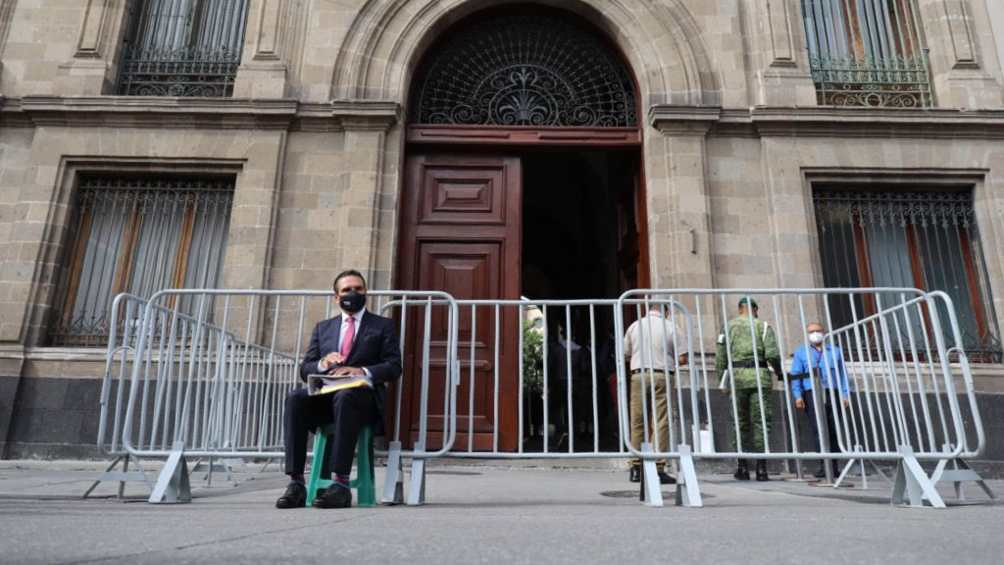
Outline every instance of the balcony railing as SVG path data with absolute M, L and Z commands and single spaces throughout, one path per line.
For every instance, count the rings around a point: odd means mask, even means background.
M 128 4 L 131 11 L 118 84 L 118 94 L 127 95 L 198 97 L 227 97 L 232 95 L 237 68 L 240 62 L 248 9 L 248 0 L 134 0 Z
M 933 105 L 927 52 L 920 33 L 919 14 L 914 0 L 802 0 L 803 16 L 811 71 L 820 105 L 909 108 Z
M 176 49 L 141 49 L 127 50 L 119 83 L 119 93 L 125 95 L 152 96 L 219 97 L 232 96 L 235 77 L 242 53 L 223 49 L 186 48 Z
M 893 57 L 878 59 L 868 57 L 861 59 L 846 57 L 810 57 L 811 72 L 817 91 L 817 100 L 820 105 L 889 107 L 904 108 L 931 106 L 932 99 L 927 59 L 924 54 L 913 57 Z

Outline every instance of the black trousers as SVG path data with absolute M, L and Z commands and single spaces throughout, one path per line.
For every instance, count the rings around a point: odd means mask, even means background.
M 838 417 L 835 422 L 832 404 L 829 398 L 830 390 L 824 389 L 820 395 L 824 395 L 824 414 L 827 427 L 827 434 L 830 452 L 835 452 L 839 450 L 836 424 L 840 421 L 839 418 L 841 407 L 837 406 Z M 814 400 L 812 391 L 804 391 L 803 395 L 803 399 L 805 403 L 805 414 L 808 420 L 813 445 L 816 451 L 821 451 L 822 447 L 819 440 L 819 434 L 815 412 Z M 837 467 L 836 460 L 833 467 Z
M 328 444 L 328 469 L 339 475 L 350 475 L 358 435 L 363 426 L 373 424 L 377 416 L 374 392 L 368 388 L 356 388 L 339 391 L 333 394 L 310 396 L 304 387 L 287 393 L 284 418 L 285 430 L 285 473 L 290 474 L 304 474 L 308 435 L 319 427 L 334 423 L 334 434 Z

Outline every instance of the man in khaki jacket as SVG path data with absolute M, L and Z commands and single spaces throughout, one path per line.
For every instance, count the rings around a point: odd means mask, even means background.
M 629 363 L 631 444 L 636 449 L 640 449 L 645 437 L 645 417 L 643 410 L 647 412 L 648 440 L 655 452 L 673 451 L 669 444 L 669 433 L 668 384 L 676 368 L 676 333 L 671 320 L 665 318 L 671 315 L 669 310 L 653 304 L 645 316 L 631 324 L 624 337 L 624 353 Z M 660 458 L 657 462 L 658 475 L 661 484 L 674 484 L 675 480 L 665 472 L 665 460 Z M 636 458 L 631 461 L 629 478 L 631 482 L 639 482 L 641 460 Z

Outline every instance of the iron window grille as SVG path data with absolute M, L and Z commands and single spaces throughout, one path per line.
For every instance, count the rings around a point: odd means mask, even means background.
M 223 262 L 234 187 L 233 177 L 168 177 L 88 176 L 80 179 L 73 219 L 71 224 L 61 288 L 61 300 L 55 314 L 50 334 L 53 345 L 74 346 L 101 346 L 106 343 L 112 322 L 109 318 L 112 300 L 118 293 L 126 292 L 146 298 L 163 288 L 212 288 L 217 286 Z M 182 300 L 177 304 L 180 312 L 191 314 L 192 305 Z
M 933 105 L 927 52 L 920 35 L 919 13 L 914 0 L 802 0 L 803 17 L 807 40 L 811 73 L 816 86 L 818 104 L 823 105 L 913 108 Z
M 633 82 L 620 58 L 599 33 L 586 25 L 558 14 L 540 13 L 531 16 L 512 12 L 495 12 L 462 27 L 434 48 L 416 75 L 420 84 L 412 101 L 411 122 L 422 124 L 529 126 L 637 127 L 636 97 Z
M 131 13 L 119 78 L 118 93 L 125 95 L 199 97 L 227 97 L 232 95 L 237 68 L 240 62 L 248 9 L 248 0 L 136 0 L 130 3 Z
M 1002 362 L 1002 349 L 978 229 L 975 218 L 971 191 L 947 192 L 908 191 L 902 192 L 872 192 L 826 189 L 814 192 L 814 199 L 824 279 L 826 287 L 905 287 L 945 291 L 956 305 L 965 350 L 972 360 L 979 362 Z M 829 305 L 833 328 L 851 323 L 855 312 L 859 318 L 900 302 L 902 296 L 857 297 L 853 302 L 846 297 L 831 297 Z M 920 337 L 931 328 L 930 312 L 924 307 L 902 316 L 902 325 L 889 331 L 912 332 Z M 948 332 L 948 312 L 938 312 L 943 331 Z M 950 334 L 946 334 L 946 343 L 952 343 Z

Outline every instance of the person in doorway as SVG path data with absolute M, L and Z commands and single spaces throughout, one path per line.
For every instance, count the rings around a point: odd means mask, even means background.
M 772 389 L 773 383 L 770 373 L 764 369 L 770 367 L 778 375 L 782 374 L 779 351 L 774 330 L 765 322 L 758 319 L 758 304 L 748 296 L 739 300 L 737 316 L 728 321 L 727 326 L 717 339 L 716 352 L 716 372 L 723 380 L 730 378 L 734 387 L 735 415 L 738 422 L 742 450 L 748 452 L 765 452 L 766 439 L 770 431 L 772 415 Z M 750 476 L 746 460 L 740 456 L 734 476 L 737 480 L 749 480 Z M 756 481 L 765 481 L 769 480 L 765 459 L 756 459 Z M 739 452 L 740 444 L 736 440 L 733 426 L 729 426 L 734 445 Z
M 802 344 L 794 351 L 790 373 L 790 386 L 796 409 L 804 413 L 808 421 L 812 439 L 816 451 L 823 452 L 825 447 L 820 444 L 815 409 L 816 403 L 812 385 L 814 378 L 822 383 L 823 388 L 820 392 L 822 396 L 827 429 L 828 448 L 831 452 L 838 449 L 837 430 L 837 422 L 841 421 L 838 407 L 836 419 L 831 397 L 838 394 L 845 409 L 849 404 L 849 394 L 848 381 L 841 348 L 831 343 L 825 343 L 825 329 L 822 324 L 814 322 L 807 325 L 806 332 L 808 344 Z M 825 464 L 823 460 L 815 474 L 815 478 L 823 478 L 825 474 Z M 838 461 L 832 460 L 833 476 L 839 475 Z
M 364 377 L 368 382 L 368 386 L 347 389 L 328 394 L 309 396 L 306 387 L 293 390 L 286 397 L 284 418 L 285 432 L 285 472 L 291 479 L 284 493 L 276 502 L 276 507 L 282 509 L 304 507 L 306 499 L 304 475 L 308 434 L 320 426 L 334 424 L 330 462 L 334 484 L 315 499 L 314 506 L 321 508 L 342 508 L 352 506 L 349 479 L 357 438 L 362 426 L 375 424 L 380 421 L 386 383 L 396 380 L 401 374 L 401 355 L 394 321 L 366 311 L 366 283 L 359 271 L 349 270 L 336 275 L 333 285 L 342 315 L 317 323 L 300 368 L 300 378 L 305 381 L 310 374 Z
M 674 447 L 669 444 L 669 414 L 668 405 L 669 397 L 667 384 L 676 368 L 675 330 L 670 320 L 666 319 L 660 305 L 652 305 L 645 316 L 630 325 L 624 337 L 624 354 L 629 364 L 630 374 L 630 441 L 634 449 L 640 450 L 647 434 L 648 441 L 655 452 L 669 452 Z M 660 484 L 675 484 L 675 479 L 665 472 L 666 459 L 659 459 L 656 464 Z M 631 461 L 629 476 L 630 482 L 641 482 L 641 460 L 636 458 Z

